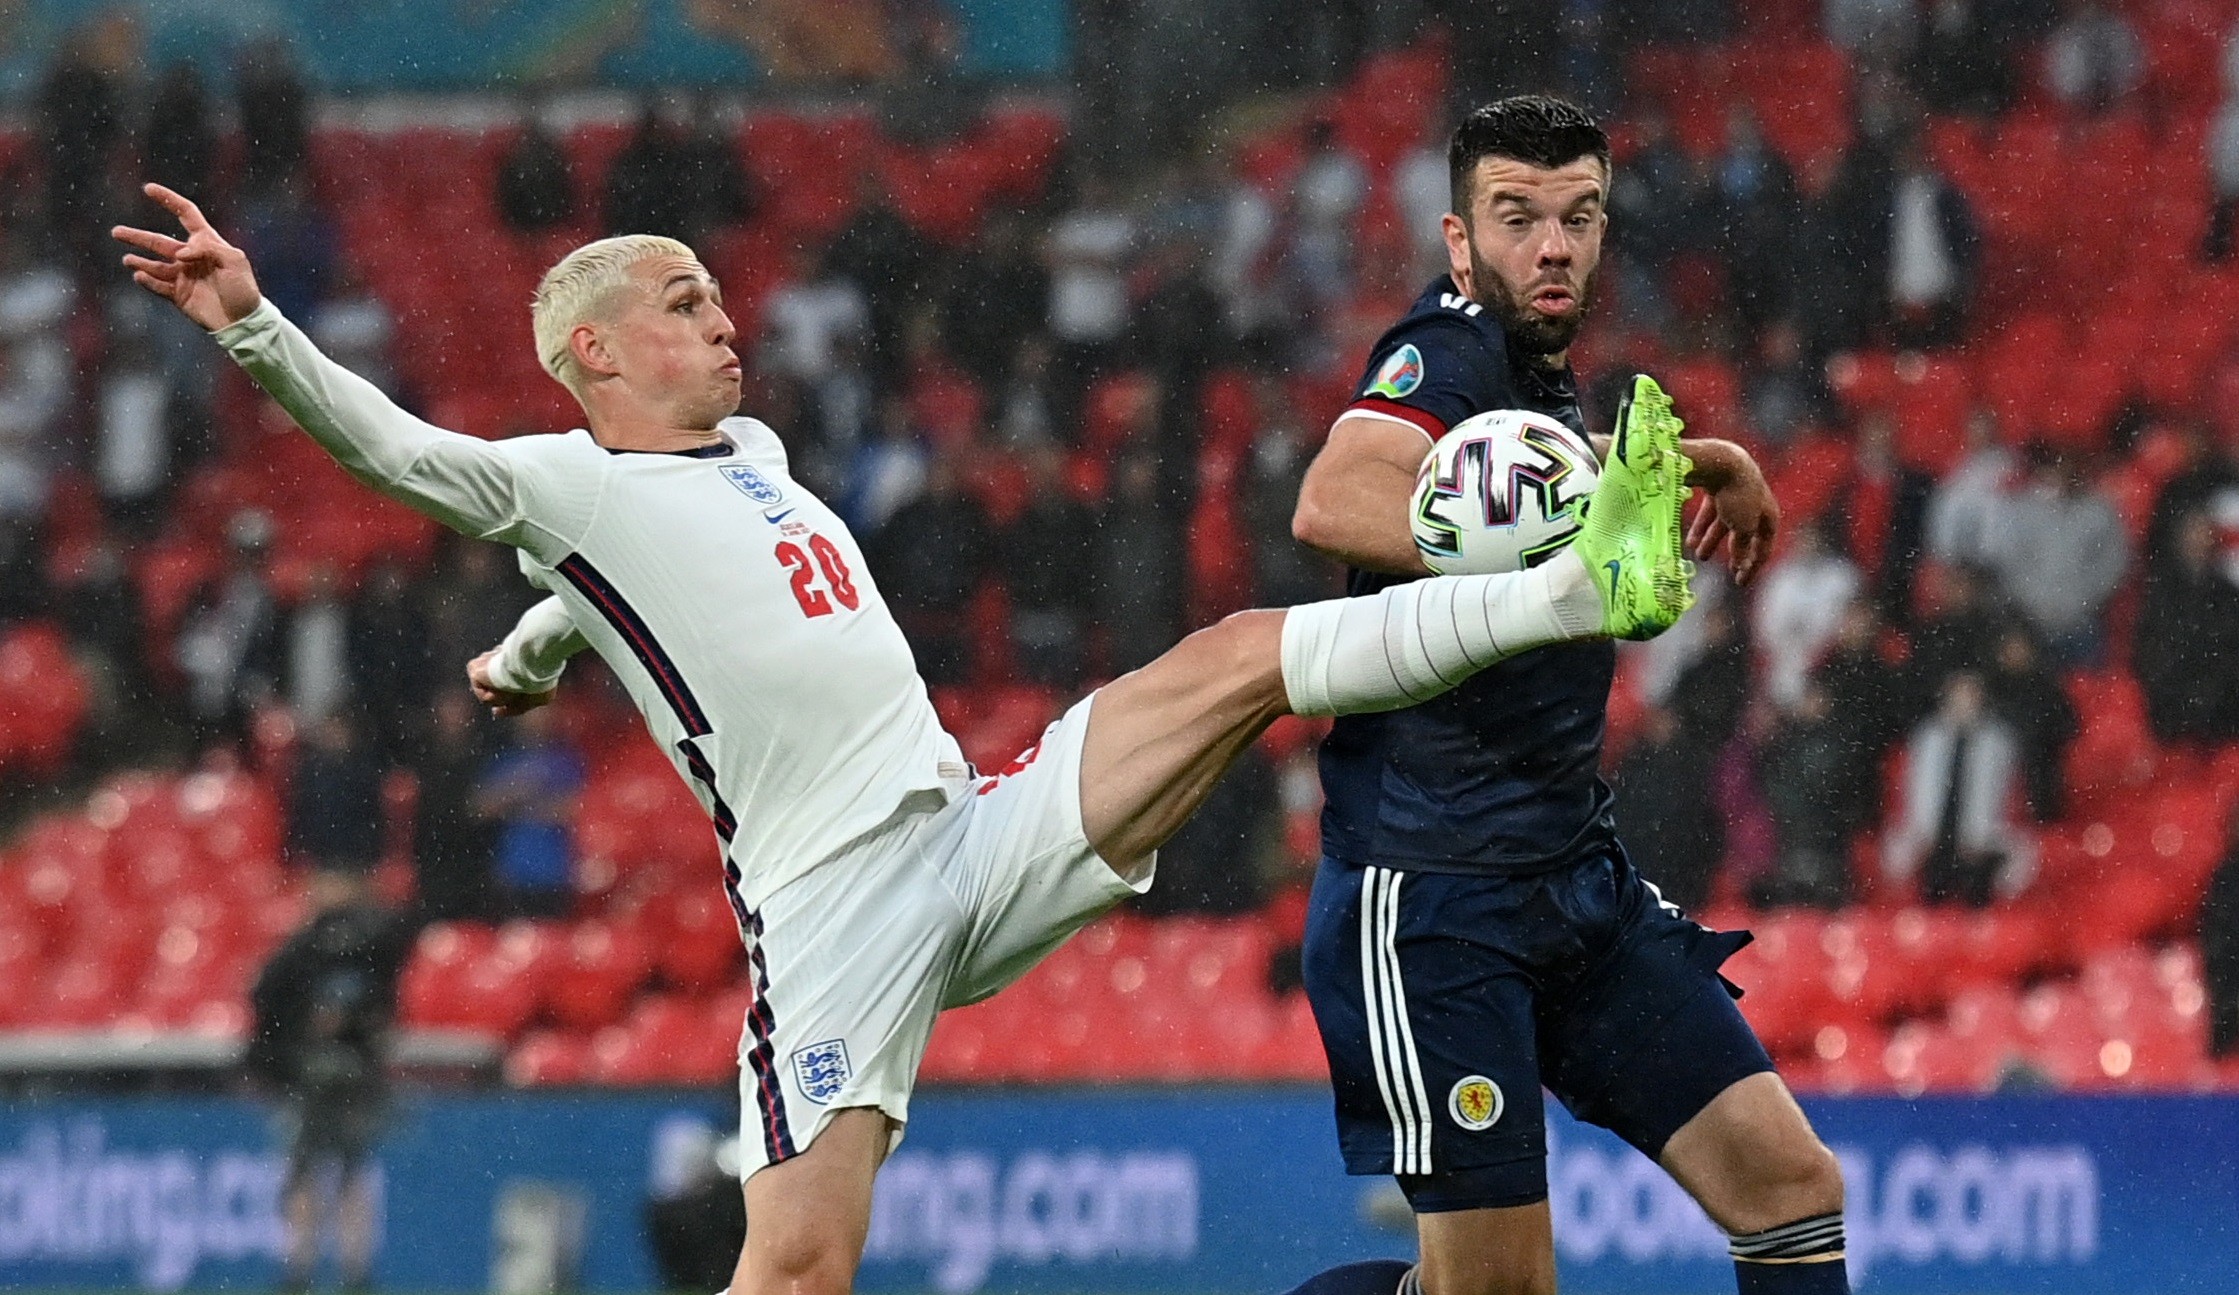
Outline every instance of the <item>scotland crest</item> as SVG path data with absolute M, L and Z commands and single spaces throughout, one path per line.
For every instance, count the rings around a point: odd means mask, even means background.
M 797 1083 L 804 1096 L 818 1105 L 826 1104 L 839 1094 L 852 1073 L 844 1041 L 836 1039 L 808 1046 L 795 1052 L 792 1057 Z
M 753 466 L 744 464 L 727 464 L 721 467 L 722 474 L 739 490 L 758 503 L 766 505 L 774 505 L 783 499 L 782 491 Z

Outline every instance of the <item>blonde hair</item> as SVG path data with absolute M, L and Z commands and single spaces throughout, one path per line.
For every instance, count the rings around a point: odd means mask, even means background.
M 698 260 L 691 248 L 676 239 L 655 235 L 626 235 L 597 240 L 573 250 L 544 274 L 531 301 L 532 323 L 538 358 L 544 370 L 581 399 L 587 379 L 572 355 L 569 338 L 577 325 L 601 316 L 614 292 L 628 285 L 630 269 L 639 262 L 656 256 L 676 256 Z

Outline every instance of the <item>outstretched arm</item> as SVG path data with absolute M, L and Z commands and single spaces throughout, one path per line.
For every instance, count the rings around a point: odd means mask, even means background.
M 587 645 L 559 597 L 551 597 L 529 609 L 499 647 L 480 655 L 467 665 L 468 680 L 477 698 L 499 716 L 517 715 L 550 702 L 569 658 Z
M 144 191 L 179 219 L 186 239 L 119 225 L 111 234 L 138 251 L 123 258 L 135 281 L 214 334 L 221 345 L 341 466 L 367 485 L 461 532 L 493 539 L 520 520 L 512 460 L 489 443 L 441 430 L 405 412 L 369 383 L 330 360 L 260 295 L 247 256 L 217 233 L 194 203 L 161 185 L 148 184 Z

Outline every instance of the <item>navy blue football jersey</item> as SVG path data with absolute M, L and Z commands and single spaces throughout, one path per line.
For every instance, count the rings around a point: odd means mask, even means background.
M 1337 718 L 1319 756 L 1326 803 L 1322 822 L 1324 854 L 1352 864 L 1429 871 L 1519 875 L 1554 869 L 1614 843 L 1611 792 L 1599 775 L 1607 699 L 1617 659 L 1611 642 L 1549 646 L 1500 662 L 1444 695 L 1410 709 Z M 1573 374 L 1548 370 L 1530 356 L 1510 349 L 1501 325 L 1442 275 L 1376 344 L 1350 410 L 1409 422 L 1435 440 L 1452 426 L 1482 412 L 1520 408 L 1549 416 L 1586 435 Z M 1361 596 L 1408 579 L 1356 570 L 1349 574 L 1349 593 Z

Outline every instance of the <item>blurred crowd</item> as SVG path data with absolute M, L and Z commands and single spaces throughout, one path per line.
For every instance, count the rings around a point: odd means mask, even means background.
M 833 237 L 796 246 L 765 292 L 734 303 L 753 373 L 746 408 L 787 439 L 796 474 L 847 517 L 939 695 L 1022 687 L 1056 701 L 1141 663 L 1214 614 L 1332 595 L 1339 573 L 1289 539 L 1296 487 L 1369 342 L 1444 265 L 1445 127 L 1457 106 L 1502 88 L 1564 89 L 1614 115 L 1619 149 L 1610 258 L 1582 359 L 1591 421 L 1606 424 L 1614 382 L 1637 367 L 1674 374 L 1682 412 L 1754 449 L 1790 503 L 1778 560 L 1746 591 L 1705 570 L 1702 611 L 1627 662 L 1611 751 L 1626 839 L 1675 899 L 1845 905 L 1866 881 L 1978 907 L 2031 884 L 2034 829 L 2063 817 L 2068 747 L 2087 722 L 2071 680 L 2130 672 L 2161 744 L 2214 748 L 2239 733 L 2239 426 L 2230 402 L 2126 398 L 2079 430 L 2030 426 L 2027 405 L 1972 399 L 1930 455 L 1903 445 L 1903 397 L 1860 396 L 1862 369 L 1931 370 L 2001 332 L 1992 221 L 1933 144 L 1946 131 L 2030 114 L 2070 133 L 2126 120 L 2156 138 L 2175 128 L 2130 15 L 2089 0 L 1833 0 L 1808 20 L 1832 43 L 1848 107 L 1822 146 L 1798 149 L 1742 95 L 1707 128 L 1640 83 L 1657 46 L 1722 40 L 1745 21 L 1721 0 L 1523 5 L 1499 37 L 1433 5 L 1388 48 L 1281 71 L 1328 94 L 1230 98 L 1204 142 L 1122 165 L 1090 124 L 1034 202 L 997 207 L 964 239 L 929 237 L 869 178 Z M 364 565 L 276 572 L 272 516 L 244 508 L 225 520 L 225 563 L 162 618 L 146 605 L 145 547 L 175 523 L 184 481 L 228 455 L 221 362 L 193 328 L 132 292 L 112 266 L 106 225 L 149 215 L 129 181 L 151 177 L 198 196 L 252 253 L 265 291 L 341 360 L 415 406 L 395 358 L 415 327 L 366 286 L 309 171 L 313 99 L 279 47 L 251 46 L 216 95 L 191 64 L 140 75 L 82 44 L 59 58 L 30 108 L 28 145 L 0 155 L 0 624 L 59 624 L 96 698 L 72 770 L 286 757 L 294 851 L 332 867 L 410 854 L 431 915 L 564 912 L 576 885 L 570 813 L 590 771 L 565 712 L 496 727 L 458 686 L 463 662 L 498 640 L 530 599 L 503 552 L 464 540 Z M 549 103 L 530 103 L 492 178 L 496 223 L 527 244 L 582 228 L 722 239 L 778 200 L 746 167 L 723 104 L 675 95 L 645 104 L 621 150 L 587 174 Z M 1284 873 L 1237 870 L 1234 858 L 1310 856 L 1283 827 L 1313 810 L 1310 751 L 1251 759 L 1169 857 L 1160 903 L 1229 912 L 1257 904 Z M 2138 230 L 2208 276 L 2229 265 L 2239 193 L 2239 30 L 2222 36 L 2220 98 L 2202 135 L 2200 228 Z M 98 539 L 60 549 L 46 542 L 59 497 L 97 500 Z M 966 131 L 980 105 L 948 83 L 920 132 Z M 2231 328 L 2206 373 L 2239 365 Z M 2145 494 L 2116 494 L 2154 463 Z

